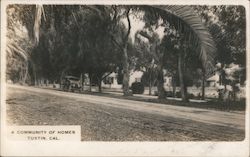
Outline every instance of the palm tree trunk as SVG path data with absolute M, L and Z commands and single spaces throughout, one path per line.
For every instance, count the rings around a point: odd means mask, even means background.
M 182 69 L 182 57 L 183 57 L 181 53 L 179 53 L 178 56 L 178 66 L 179 78 L 180 86 L 182 101 L 187 102 L 188 100 L 186 89 L 185 85 L 184 84 L 183 67 Z

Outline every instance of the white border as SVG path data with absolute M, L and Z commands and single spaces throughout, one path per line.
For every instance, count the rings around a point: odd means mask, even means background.
M 124 0 L 126 1 L 120 0 L 31 0 L 33 1 L 27 0 L 1 0 L 5 3 L 26 4 L 89 4 L 87 5 L 94 4 L 111 5 L 117 4 L 134 5 L 136 4 L 141 5 L 145 4 L 152 5 L 160 5 L 164 4 L 169 5 L 213 5 L 247 5 L 249 1 L 245 0 L 219 0 L 221 1 L 215 0 L 209 0 L 211 1 L 203 0 L 188 0 L 190 1 L 178 0 L 173 1 L 165 0 L 154 0 L 152 3 L 152 0 Z
M 6 31 L 6 16 L 5 9 L 7 5 L 12 3 L 19 4 L 107 4 L 136 4 L 143 5 L 141 4 L 162 5 L 164 4 L 181 5 L 242 5 L 246 8 L 247 30 L 247 78 L 246 93 L 248 97 L 250 88 L 249 86 L 250 62 L 250 57 L 249 53 L 250 47 L 249 39 L 250 35 L 250 26 L 249 19 L 250 15 L 249 10 L 249 1 L 245 0 L 209 0 L 211 1 L 203 0 L 177 0 L 173 1 L 167 0 L 157 0 L 153 2 L 150 0 L 128 0 L 124 1 L 120 0 L 71 0 L 67 1 L 49 0 L 35 0 L 31 1 L 27 0 L 2 0 L 1 9 L 1 129 L 1 155 L 6 156 L 81 156 L 154 156 L 234 156 L 232 157 L 241 156 L 249 156 L 249 103 L 249 99 L 247 99 L 245 140 L 241 142 L 60 142 L 55 143 L 49 142 L 45 143 L 41 142 L 17 142 L 9 141 L 5 137 L 5 130 L 6 122 L 5 124 L 6 110 L 5 101 L 6 97 L 5 88 L 6 90 L 5 77 L 6 61 L 5 57 L 6 41 L 5 35 Z

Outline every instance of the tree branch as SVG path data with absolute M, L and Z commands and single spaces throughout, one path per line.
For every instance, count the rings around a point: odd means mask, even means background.
M 128 24 L 128 29 L 127 33 L 125 37 L 125 42 L 127 42 L 131 29 L 131 22 L 129 17 L 130 9 L 131 8 L 129 8 L 126 13 L 126 16 Z
M 121 45 L 114 39 L 113 35 L 111 35 L 111 39 L 118 47 L 122 52 L 123 50 L 123 49 Z
M 148 39 L 150 41 L 148 42 L 153 42 L 153 37 L 152 37 L 149 35 L 147 35 L 149 34 L 143 31 L 140 31 L 139 34 L 144 37 Z

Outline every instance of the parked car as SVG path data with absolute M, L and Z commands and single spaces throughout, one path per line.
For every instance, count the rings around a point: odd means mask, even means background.
M 70 91 L 74 92 L 74 91 L 82 89 L 81 88 L 81 83 L 79 78 L 74 76 L 65 76 L 61 81 L 60 87 L 64 90 L 62 91 Z

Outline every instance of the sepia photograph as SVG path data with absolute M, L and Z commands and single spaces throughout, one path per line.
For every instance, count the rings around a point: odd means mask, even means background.
M 13 136 L 22 136 L 27 135 L 26 141 L 40 141 L 79 138 L 80 142 L 206 142 L 240 142 L 244 141 L 248 133 L 246 129 L 247 87 L 247 32 L 247 21 L 246 8 L 242 5 L 158 5 L 90 4 L 7 4 L 4 11 L 6 24 L 5 33 L 4 52 L 0 52 L 5 61 L 0 64 L 6 67 L 1 71 L 1 75 L 5 89 L 6 98 L 1 97 L 5 104 L 5 114 L 4 124 L 15 129 L 10 131 Z M 40 130 L 47 127 L 60 126 L 56 132 Z M 61 135 L 50 137 L 46 135 L 55 132 Z M 70 130 L 62 126 L 72 126 Z M 36 126 L 41 129 L 35 130 Z

